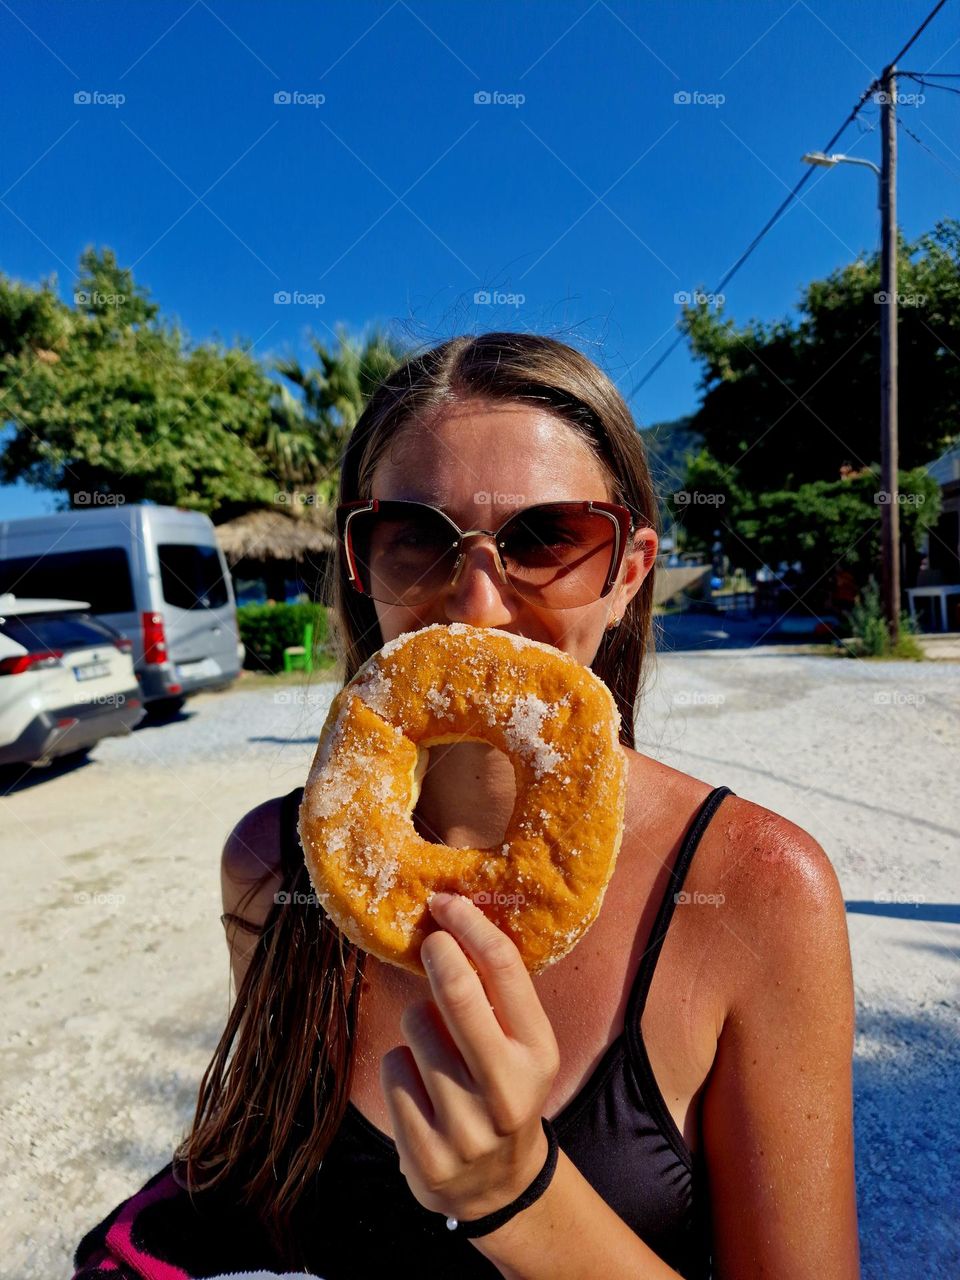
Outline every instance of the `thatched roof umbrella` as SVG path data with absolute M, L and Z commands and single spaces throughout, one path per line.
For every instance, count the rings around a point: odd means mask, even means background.
M 268 598 L 284 600 L 289 579 L 298 580 L 311 598 L 318 599 L 325 594 L 324 583 L 336 544 L 335 529 L 332 510 L 311 507 L 295 515 L 285 510 L 260 509 L 251 511 L 217 526 L 216 533 L 236 582 L 242 579 L 261 579 L 265 584 Z
M 216 534 L 231 567 L 244 560 L 265 562 L 272 561 L 302 561 L 308 557 L 315 559 L 321 554 L 333 552 L 336 544 L 332 515 L 320 508 L 298 515 L 282 510 L 261 509 L 248 512 L 216 527 Z

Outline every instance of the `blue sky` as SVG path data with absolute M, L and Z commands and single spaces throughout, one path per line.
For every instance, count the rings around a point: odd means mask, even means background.
M 0 271 L 33 282 L 56 272 L 63 297 L 71 296 L 78 255 L 87 244 L 110 247 L 194 339 L 242 340 L 263 357 L 306 349 L 305 334 L 380 322 L 419 343 L 494 327 L 553 333 L 591 353 L 627 395 L 675 335 L 677 292 L 712 288 L 800 177 L 802 152 L 822 148 L 872 78 L 926 17 L 933 0 L 655 0 L 403 0 L 378 2 L 178 0 L 174 3 L 11 0 L 0 6 L 4 143 L 0 156 Z M 739 321 L 788 315 L 803 284 L 875 248 L 880 235 L 874 181 L 867 169 L 818 170 L 796 203 L 725 290 L 727 312 Z M 960 166 L 960 99 L 928 89 L 925 103 L 901 106 L 900 116 L 925 147 L 900 131 L 899 222 L 910 238 L 956 212 Z M 641 426 L 679 416 L 696 408 L 698 369 L 681 347 L 629 403 Z M 948 4 L 907 56 L 907 70 L 960 70 L 960 8 Z M 879 162 L 878 109 L 871 104 L 835 148 Z M 20 487 L 0 490 L 3 514 L 24 516 L 52 509 L 52 497 Z M 502 301 L 475 304 L 478 290 Z M 277 292 L 302 298 L 277 304 Z

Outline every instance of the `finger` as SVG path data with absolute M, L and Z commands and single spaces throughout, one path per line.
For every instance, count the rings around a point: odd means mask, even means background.
M 480 977 L 454 936 L 445 929 L 429 934 L 422 945 L 420 956 L 431 987 L 434 1000 L 448 1032 L 473 1079 L 482 1090 L 487 1089 L 506 1065 L 505 1052 L 509 1047 L 504 1030 L 497 1017 Z
M 389 1050 L 381 1059 L 380 1067 L 381 1086 L 398 1149 L 403 1145 L 417 1157 L 426 1147 L 434 1131 L 434 1110 L 410 1050 L 405 1044 Z
M 514 942 L 501 930 L 470 900 L 460 895 L 434 895 L 429 903 L 434 918 L 454 937 L 476 966 L 481 981 L 502 1029 L 511 1038 L 532 1048 L 541 1048 L 552 1040 L 552 1031 L 525 965 Z
M 436 1127 L 450 1134 L 471 1108 L 476 1108 L 478 1095 L 475 1084 L 439 1011 L 431 1000 L 413 1002 L 404 1009 L 400 1022 L 401 1030 L 406 1040 L 421 1081 L 431 1104 Z

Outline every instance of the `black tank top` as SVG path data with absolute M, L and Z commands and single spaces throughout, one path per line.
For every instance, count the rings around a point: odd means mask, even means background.
M 729 788 L 719 786 L 706 797 L 684 837 L 628 998 L 625 1028 L 608 1048 L 585 1084 L 552 1120 L 562 1149 L 601 1196 L 646 1244 L 687 1280 L 710 1280 L 711 1240 L 707 1178 L 702 1153 L 691 1154 L 656 1084 L 640 1029 L 642 1013 L 669 923 L 697 846 Z M 393 1140 L 368 1120 L 351 1102 L 315 1180 L 316 1198 L 309 1213 L 316 1242 L 309 1255 L 310 1268 L 324 1280 L 366 1280 L 413 1266 L 416 1274 L 454 1280 L 491 1280 L 501 1273 L 467 1241 L 448 1232 L 443 1216 L 424 1209 L 412 1194 L 399 1167 L 399 1157 Z M 303 788 L 297 788 L 284 798 L 284 862 L 290 868 L 303 861 L 295 822 Z

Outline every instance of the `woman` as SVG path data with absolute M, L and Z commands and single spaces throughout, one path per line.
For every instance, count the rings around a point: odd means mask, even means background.
M 79 1277 L 92 1280 L 100 1257 L 147 1276 L 150 1249 L 189 1277 L 295 1265 L 330 1280 L 385 1275 L 587 1277 L 849 1280 L 858 1274 L 851 1107 L 852 979 L 842 896 L 829 860 L 808 833 L 769 811 L 635 751 L 633 723 L 651 632 L 656 503 L 641 440 L 621 395 L 595 364 L 560 342 L 528 335 L 495 333 L 449 341 L 399 367 L 375 391 L 348 444 L 341 468 L 340 503 L 373 497 L 422 505 L 405 509 L 418 539 L 436 528 L 436 507 L 470 536 L 419 581 L 387 584 L 374 600 L 351 587 L 339 546 L 333 608 L 347 678 L 393 636 L 439 621 L 505 629 L 570 652 L 607 682 L 620 708 L 629 782 L 623 843 L 601 912 L 582 942 L 560 962 L 531 979 L 510 940 L 473 905 L 458 898 L 432 908 L 436 927 L 422 946 L 427 979 L 378 962 L 341 938 L 315 905 L 294 826 L 301 789 L 259 806 L 240 820 L 225 846 L 222 865 L 225 916 L 239 996 L 201 1088 L 194 1125 L 171 1165 L 88 1236 L 78 1251 Z M 539 504 L 589 500 L 620 504 L 632 515 L 631 535 L 610 590 L 602 590 L 607 563 L 560 598 L 529 590 L 514 561 L 516 537 L 490 538 L 510 516 L 539 528 Z M 459 847 L 483 847 L 502 838 L 515 796 L 510 762 L 486 744 L 463 743 L 432 750 L 414 820 L 424 837 Z M 446 1218 L 469 1222 L 514 1202 L 536 1180 L 549 1148 L 541 1115 L 553 1120 L 561 1149 L 547 1189 L 498 1228 L 470 1240 L 447 1228 Z M 609 554 L 579 525 L 585 564 Z

